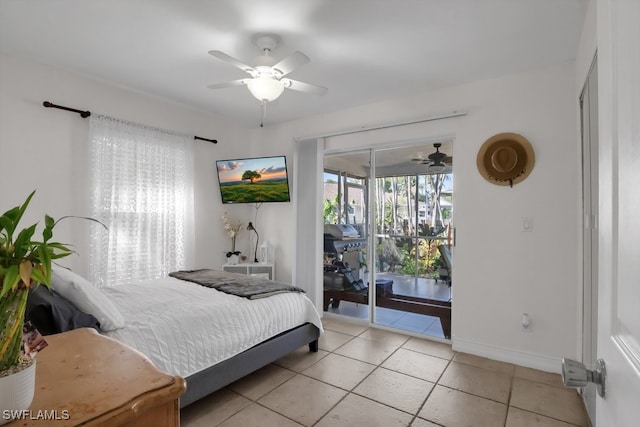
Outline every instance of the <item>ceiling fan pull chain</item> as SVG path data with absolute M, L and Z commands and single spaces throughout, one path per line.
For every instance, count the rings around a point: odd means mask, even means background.
M 260 127 L 264 127 L 264 123 L 266 116 L 267 101 L 263 100 L 261 104 L 261 116 Z

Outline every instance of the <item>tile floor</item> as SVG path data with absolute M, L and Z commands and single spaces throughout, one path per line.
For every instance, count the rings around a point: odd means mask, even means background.
M 535 426 L 564 427 L 589 425 L 581 400 L 575 391 L 562 387 L 560 376 L 452 351 L 451 345 L 331 319 L 324 319 L 325 333 L 321 338 L 318 353 L 310 353 L 307 346 L 182 410 L 182 425 L 186 427 L 222 426 L 263 427 L 311 426 L 326 427 L 416 426 L 531 427 Z

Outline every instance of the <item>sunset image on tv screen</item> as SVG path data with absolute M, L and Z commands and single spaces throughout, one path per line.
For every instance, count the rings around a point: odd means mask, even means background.
M 221 194 L 223 203 L 248 203 L 271 202 L 286 202 L 290 201 L 289 189 L 286 164 L 286 159 L 283 155 L 275 157 L 267 157 L 216 161 Z

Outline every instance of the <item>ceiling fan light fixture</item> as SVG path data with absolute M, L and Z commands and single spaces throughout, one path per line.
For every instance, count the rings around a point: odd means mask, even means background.
M 284 85 L 278 80 L 270 76 L 262 75 L 251 79 L 247 83 L 247 87 L 253 96 L 260 101 L 270 102 L 278 98 L 284 92 Z
M 442 163 L 434 163 L 429 165 L 427 169 L 431 173 L 441 173 L 445 172 L 446 168 L 446 164 Z

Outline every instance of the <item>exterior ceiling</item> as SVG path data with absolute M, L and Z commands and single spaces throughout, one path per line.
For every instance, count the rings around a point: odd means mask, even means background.
M 425 159 L 436 150 L 432 143 L 375 150 L 376 176 L 380 177 L 387 176 L 399 176 L 429 173 L 427 165 L 416 159 Z M 370 161 L 370 150 L 360 150 L 346 153 L 334 154 L 327 154 L 324 158 L 324 168 L 332 171 L 345 172 L 357 176 L 365 177 L 369 175 Z M 448 156 L 452 156 L 454 144 L 450 141 L 443 141 L 439 150 Z M 450 166 L 443 172 L 451 172 Z
M 247 127 L 257 127 L 260 120 L 260 104 L 243 86 L 211 90 L 206 85 L 247 77 L 244 72 L 209 55 L 208 50 L 219 50 L 249 65 L 261 53 L 251 40 L 256 33 L 277 33 L 282 42 L 272 53 L 278 60 L 298 50 L 306 54 L 312 61 L 292 72 L 290 78 L 327 87 L 328 95 L 319 96 L 288 90 L 268 107 L 266 125 L 415 94 L 471 81 L 492 78 L 574 60 L 586 7 L 587 0 L 355 0 L 341 1 L 319 0 L 220 0 L 216 1 L 136 0 L 55 0 L 1 0 L 0 5 L 0 53 L 53 65 L 90 78 L 166 99 L 200 110 L 225 117 Z

